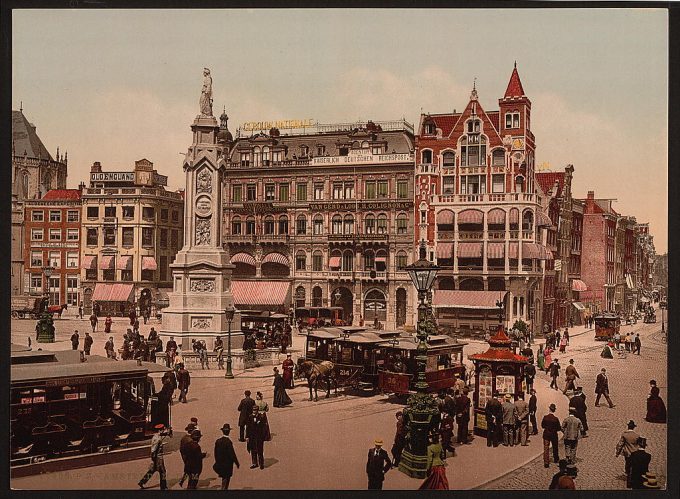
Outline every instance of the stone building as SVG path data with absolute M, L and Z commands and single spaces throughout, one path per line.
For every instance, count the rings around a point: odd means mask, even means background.
M 412 312 L 410 279 L 404 269 L 413 259 L 413 127 L 404 121 L 317 125 L 283 133 L 276 127 L 247 136 L 240 132 L 234 141 L 226 128 L 226 115 L 222 115 L 221 135 L 226 165 L 223 199 L 224 244 L 234 265 L 232 289 L 236 305 L 241 309 L 265 309 L 287 313 L 290 306 L 342 306 L 344 318 L 371 322 L 376 318 L 389 329 L 409 323 Z
M 103 171 L 100 163 L 96 162 L 91 166 L 89 186 L 82 191 L 82 230 L 81 273 L 82 293 L 85 313 L 90 314 L 95 301 L 99 303 L 102 314 L 125 315 L 135 305 L 141 310 L 149 308 L 153 312 L 156 304 L 167 301 L 167 291 L 173 285 L 169 267 L 180 247 L 183 236 L 183 201 L 181 192 L 172 192 L 165 189 L 167 177 L 159 175 L 147 159 L 137 160 L 133 171 Z

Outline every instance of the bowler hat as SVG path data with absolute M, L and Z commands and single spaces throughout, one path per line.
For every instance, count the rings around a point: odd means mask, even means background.
M 554 404 L 550 404 L 549 406 L 549 410 L 554 412 L 556 409 L 556 405 Z
M 191 417 L 193 418 L 190 418 L 191 423 L 195 423 L 194 424 L 198 423 L 198 419 L 195 417 Z
M 378 438 L 377 437 L 374 441 L 374 444 L 377 446 L 382 446 L 384 442 L 383 441 L 382 439 Z
M 202 434 L 200 430 L 197 429 L 192 431 L 191 436 L 194 439 L 198 439 L 202 437 Z
M 189 432 L 189 433 L 193 432 L 196 428 L 196 425 L 191 423 L 186 426 L 185 431 Z
M 633 420 L 630 420 L 627 424 L 628 428 L 631 429 L 636 427 L 637 426 Z
M 231 429 L 230 425 L 229 423 L 225 423 L 222 427 L 221 429 L 223 432 L 226 431 L 230 431 Z

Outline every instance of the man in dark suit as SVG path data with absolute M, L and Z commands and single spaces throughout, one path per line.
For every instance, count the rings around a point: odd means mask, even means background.
M 184 364 L 180 364 L 180 368 L 177 374 L 177 378 L 178 386 L 180 393 L 178 400 L 183 403 L 187 403 L 187 398 L 186 398 L 190 384 L 190 376 L 189 371 L 185 369 Z
M 587 408 L 585 401 L 585 394 L 583 394 L 582 388 L 578 387 L 575 392 L 575 395 L 571 398 L 569 403 L 569 407 L 575 409 L 574 415 L 581 421 L 582 425 L 581 436 L 586 438 L 588 429 L 586 412 Z
M 597 395 L 595 402 L 595 406 L 598 407 L 601 396 L 603 395 L 609 404 L 610 408 L 616 407 L 615 406 L 610 399 L 609 394 L 608 379 L 606 375 L 606 369 L 602 368 L 596 379 L 596 385 L 595 392 Z
M 630 470 L 630 488 L 637 489 L 644 489 L 643 483 L 645 480 L 643 477 L 648 471 L 649 464 L 651 460 L 651 455 L 646 450 L 646 438 L 640 437 L 638 440 L 638 450 L 631 453 L 628 459 Z
M 487 401 L 485 409 L 485 414 L 487 426 L 487 446 L 490 447 L 493 443 L 493 447 L 497 447 L 500 440 L 499 436 L 502 435 L 502 407 L 500 402 L 497 398 L 499 393 L 494 393 L 494 396 Z
M 368 476 L 368 490 L 381 490 L 382 488 L 385 473 L 391 468 L 391 462 L 387 453 L 383 448 L 382 450 L 383 443 L 382 439 L 375 439 L 374 444 L 376 446 L 368 451 L 368 458 L 366 466 L 366 472 Z
M 460 395 L 455 400 L 455 405 L 456 423 L 458 424 L 457 439 L 457 443 L 464 444 L 469 444 L 468 439 L 470 415 L 471 402 L 467 394 L 469 390 L 466 386 Z
M 188 483 L 187 490 L 196 490 L 201 473 L 203 460 L 208 454 L 202 451 L 199 442 L 202 436 L 200 430 L 194 430 L 192 433 L 192 441 L 187 444 L 185 448 L 185 472 L 188 476 Z
M 238 422 L 239 428 L 239 442 L 245 442 L 245 432 L 247 421 L 251 417 L 253 409 L 255 405 L 255 401 L 250 397 L 251 393 L 248 389 L 244 393 L 245 397 L 241 400 L 237 409 L 240 413 Z
M 559 462 L 558 440 L 558 432 L 563 431 L 559 419 L 553 414 L 556 410 L 555 404 L 550 404 L 549 409 L 549 413 L 543 417 L 541 425 L 543 429 L 543 439 L 544 449 L 543 456 L 545 469 L 549 467 L 550 459 L 549 449 L 551 444 L 552 446 L 553 456 L 555 464 Z
M 246 428 L 247 450 L 251 453 L 252 459 L 251 469 L 257 468 L 264 469 L 264 458 L 263 454 L 264 448 L 264 443 L 267 437 L 268 424 L 266 414 L 260 413 L 257 404 L 252 407 L 252 413 L 247 422 Z
M 238 459 L 234 450 L 233 444 L 228 435 L 231 429 L 228 423 L 221 428 L 223 435 L 216 440 L 214 451 L 215 463 L 213 466 L 214 471 L 221 477 L 222 481 L 221 489 L 224 490 L 228 489 L 231 477 L 233 474 L 233 465 L 235 464 L 238 469 L 240 467 Z
M 537 405 L 537 401 L 536 392 L 532 387 L 530 390 L 531 395 L 528 403 L 529 411 L 530 422 L 532 427 L 532 435 L 538 435 L 538 427 L 536 417 Z

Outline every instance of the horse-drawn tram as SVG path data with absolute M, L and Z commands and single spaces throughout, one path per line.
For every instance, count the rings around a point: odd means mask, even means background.
M 130 449 L 147 446 L 152 434 L 151 428 L 158 422 L 170 424 L 168 407 L 157 400 L 154 383 L 149 372 L 165 372 L 164 368 L 153 364 L 134 361 L 117 361 L 94 355 L 83 357 L 79 351 L 20 351 L 13 349 L 11 358 L 10 427 L 11 464 L 14 473 L 31 474 L 26 470 L 18 470 L 40 463 L 62 464 L 66 468 L 68 459 L 87 454 L 105 453 L 123 447 Z
M 605 312 L 594 316 L 595 330 L 595 340 L 611 340 L 620 330 L 621 321 L 620 317 L 616 314 L 608 312 Z
M 405 395 L 415 390 L 415 384 L 417 380 L 417 353 L 418 339 L 412 336 L 400 336 L 383 348 L 385 360 L 379 372 L 378 381 L 378 387 L 381 392 L 389 394 Z M 463 360 L 463 348 L 467 343 L 458 341 L 446 335 L 433 335 L 428 338 L 427 344 L 428 348 L 426 368 L 426 380 L 428 384 L 428 391 L 433 392 L 453 387 L 457 376 L 464 379 L 465 371 Z

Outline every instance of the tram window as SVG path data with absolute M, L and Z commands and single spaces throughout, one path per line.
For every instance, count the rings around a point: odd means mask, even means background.
M 307 348 L 308 354 L 313 355 L 317 354 L 316 353 L 316 349 L 317 345 L 316 341 L 310 340 L 309 340 L 307 344 Z
M 346 363 L 347 364 L 352 362 L 352 349 L 350 348 L 344 348 L 341 353 L 341 355 L 342 363 Z

